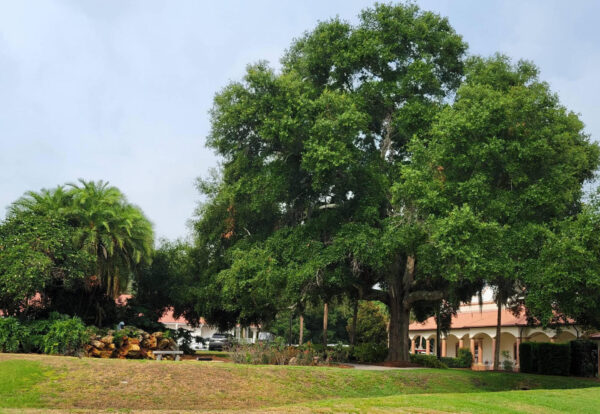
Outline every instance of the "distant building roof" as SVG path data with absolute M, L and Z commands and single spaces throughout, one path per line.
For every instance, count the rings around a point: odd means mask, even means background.
M 495 327 L 497 322 L 497 310 L 489 311 L 484 311 L 474 310 L 472 311 L 462 311 L 452 318 L 451 329 L 455 329 L 481 327 Z M 501 326 L 523 326 L 528 324 L 524 314 L 515 317 L 509 310 L 503 308 L 502 315 Z M 409 330 L 414 331 L 420 331 L 435 330 L 436 326 L 435 317 L 430 317 L 424 323 L 415 322 L 409 325 Z

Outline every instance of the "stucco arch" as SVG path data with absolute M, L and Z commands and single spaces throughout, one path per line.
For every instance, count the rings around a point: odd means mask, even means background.
M 459 346 L 460 339 L 455 335 L 451 334 L 450 334 L 445 337 L 446 343 L 446 356 L 451 357 L 456 357 Z
M 531 332 L 527 340 L 529 342 L 550 342 L 550 338 L 545 332 L 541 331 Z
M 566 331 L 562 331 L 553 338 L 555 343 L 566 343 L 576 339 L 576 337 L 573 333 Z
M 473 335 L 471 340 L 472 344 L 472 350 L 474 357 L 474 361 L 479 365 L 484 365 L 489 366 L 493 364 L 493 341 L 491 336 L 486 333 L 482 332 L 478 332 Z

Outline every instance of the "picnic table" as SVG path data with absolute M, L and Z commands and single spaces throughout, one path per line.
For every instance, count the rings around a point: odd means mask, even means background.
M 180 356 L 183 355 L 183 351 L 153 351 L 153 353 L 156 357 L 156 360 L 160 361 L 164 355 L 175 355 L 175 361 L 179 361 L 181 359 Z

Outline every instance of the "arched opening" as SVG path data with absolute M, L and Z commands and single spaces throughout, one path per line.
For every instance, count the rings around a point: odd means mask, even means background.
M 429 347 L 426 346 L 426 354 L 432 355 L 436 355 L 437 353 L 436 339 L 436 335 L 435 334 L 431 334 L 427 339 L 427 340 Z
M 531 334 L 527 340 L 529 342 L 550 342 L 550 338 L 549 337 L 546 333 L 539 331 Z
M 480 365 L 491 366 L 493 363 L 493 343 L 492 338 L 488 335 L 484 333 L 479 333 L 473 336 L 474 347 L 473 351 L 474 363 Z
M 453 334 L 449 334 L 446 338 L 446 356 L 449 357 L 456 357 L 458 354 L 459 342 L 459 338 Z
M 419 335 L 417 335 L 413 338 L 414 342 L 414 353 L 418 354 L 423 353 L 425 353 L 426 345 L 426 340 L 423 336 Z
M 566 331 L 564 331 L 559 334 L 558 334 L 553 338 L 555 343 L 566 343 L 576 339 L 576 337 L 573 333 Z
M 500 366 L 495 369 L 506 369 L 510 370 L 514 367 L 517 362 L 517 357 L 518 353 L 517 346 L 517 338 L 513 334 L 506 332 L 501 332 L 500 349 Z

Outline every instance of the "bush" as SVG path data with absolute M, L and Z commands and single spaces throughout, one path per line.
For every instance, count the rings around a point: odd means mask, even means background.
M 452 368 L 470 368 L 473 361 L 473 357 L 469 349 L 465 348 L 458 349 L 458 356 L 454 358 L 452 357 L 442 357 L 441 361 L 449 367 Z
M 352 353 L 353 357 L 359 362 L 364 363 L 376 363 L 384 361 L 387 355 L 388 350 L 386 344 L 376 343 L 362 343 L 355 346 Z
M 410 362 L 426 367 L 432 368 L 436 368 L 445 369 L 449 367 L 446 364 L 437 359 L 435 355 L 411 354 L 410 355 Z
M 348 346 L 344 346 L 341 342 L 332 347 L 328 347 L 327 352 L 327 361 L 339 363 L 348 362 L 350 357 L 350 349 Z
M 20 339 L 23 328 L 17 319 L 13 317 L 5 317 L 7 318 L 0 317 L 0 352 L 10 352 L 14 353 L 19 351 L 20 345 Z
M 569 375 L 571 367 L 571 349 L 569 344 L 541 343 L 531 343 L 525 342 L 520 344 L 519 350 L 520 356 L 521 372 L 530 373 L 535 373 L 549 375 Z
M 231 353 L 231 358 L 234 363 L 254 364 L 283 365 L 287 365 L 300 353 L 297 348 L 285 346 L 282 341 L 271 343 L 266 343 L 260 342 L 256 344 L 236 344 Z M 294 364 L 298 364 L 296 360 Z
M 56 320 L 50 325 L 48 333 L 44 335 L 43 340 L 44 352 L 50 354 L 76 355 L 80 352 L 83 346 L 89 339 L 90 335 L 80 318 L 75 317 L 73 318 Z
M 537 353 L 534 349 L 537 349 L 537 343 L 527 342 L 522 342 L 519 347 L 520 371 L 524 373 L 537 373 L 537 358 L 536 360 Z
M 44 349 L 44 344 L 43 339 L 50 329 L 53 319 L 45 319 L 41 320 L 36 320 L 24 325 L 23 333 L 21 337 L 21 345 L 23 352 L 30 353 L 43 353 Z M 54 313 L 51 318 L 55 317 Z
M 571 368 L 571 350 L 569 344 L 543 343 L 539 343 L 538 350 L 538 373 L 548 375 L 561 375 L 568 376 Z
M 570 374 L 575 376 L 586 377 L 594 377 L 597 372 L 598 366 L 598 349 L 595 342 L 588 340 L 574 340 L 570 342 L 571 354 L 571 365 Z

